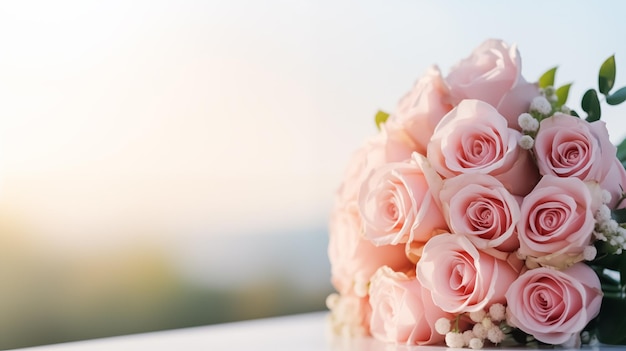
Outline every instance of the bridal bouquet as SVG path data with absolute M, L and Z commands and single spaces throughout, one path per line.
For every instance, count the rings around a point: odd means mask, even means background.
M 437 66 L 429 68 L 391 114 L 380 112 L 374 117 L 379 131 L 354 154 L 338 192 L 330 222 L 329 256 L 332 268 L 332 282 L 338 292 L 327 298 L 330 328 L 336 333 L 350 337 L 369 335 L 386 342 L 410 345 L 436 344 L 477 349 L 487 345 L 536 344 L 579 346 L 584 343 L 626 344 L 626 229 L 625 202 L 626 174 L 622 161 L 626 160 L 626 142 L 616 147 L 610 142 L 608 130 L 601 118 L 601 104 L 616 105 L 626 100 L 626 88 L 614 89 L 616 65 L 612 56 L 600 66 L 597 89 L 589 89 L 583 96 L 579 113 L 566 105 L 570 84 L 555 87 L 556 67 L 548 71 L 536 82 L 528 82 L 521 74 L 521 59 L 517 48 L 499 40 L 487 40 L 444 75 Z

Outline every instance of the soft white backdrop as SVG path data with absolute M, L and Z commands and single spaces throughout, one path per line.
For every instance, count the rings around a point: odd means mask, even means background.
M 479 1 L 266 1 L 244 0 L 196 1 L 63 1 L 0 1 L 0 205 L 30 224 L 35 241 L 53 249 L 89 252 L 131 241 L 153 240 L 173 247 L 184 258 L 186 268 L 215 265 L 217 254 L 206 254 L 226 236 L 259 234 L 299 227 L 324 227 L 341 174 L 351 152 L 375 131 L 373 116 L 377 109 L 392 111 L 397 101 L 430 64 L 438 63 L 444 72 L 486 38 L 497 37 L 518 45 L 522 56 L 524 76 L 533 81 L 548 68 L 559 64 L 558 83 L 574 82 L 569 103 L 576 107 L 584 89 L 595 86 L 598 67 L 607 56 L 615 53 L 618 70 L 617 86 L 626 85 L 626 21 L 622 20 L 626 5 L 616 1 Z M 606 115 L 614 141 L 626 135 L 626 110 L 619 106 Z

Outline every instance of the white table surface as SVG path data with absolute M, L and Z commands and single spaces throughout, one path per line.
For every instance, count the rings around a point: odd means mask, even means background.
M 428 347 L 393 345 L 385 344 L 369 338 L 352 340 L 334 338 L 328 335 L 325 320 L 327 311 L 297 315 L 206 326 L 98 339 L 20 349 L 20 350 L 49 351 L 147 350 L 154 351 L 164 350 L 207 351 L 229 350 L 236 351 L 274 351 L 286 350 L 345 351 L 445 351 L 446 347 Z M 593 350 L 626 350 L 626 347 L 602 346 Z M 521 348 L 511 350 L 521 351 Z

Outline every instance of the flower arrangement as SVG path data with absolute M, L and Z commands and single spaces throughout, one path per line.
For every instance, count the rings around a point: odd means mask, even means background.
M 521 74 L 521 59 L 516 46 L 494 39 L 482 43 L 470 56 L 457 63 L 445 77 L 436 65 L 428 69 L 408 94 L 402 98 L 392 115 L 379 111 L 374 120 L 380 130 L 353 155 L 337 194 L 330 222 L 329 255 L 335 292 L 328 297 L 329 325 L 335 333 L 352 337 L 369 335 L 386 342 L 410 345 L 443 345 L 477 349 L 490 344 L 529 343 L 572 346 L 597 342 L 626 345 L 626 230 L 624 210 L 626 141 L 617 147 L 610 142 L 608 130 L 601 118 L 600 96 L 610 106 L 626 101 L 626 87 L 613 92 L 616 68 L 613 56 L 606 60 L 599 70 L 598 90 L 589 89 L 580 101 L 584 118 L 566 105 L 571 83 L 554 88 L 556 67 L 546 72 L 536 83 L 526 81 Z

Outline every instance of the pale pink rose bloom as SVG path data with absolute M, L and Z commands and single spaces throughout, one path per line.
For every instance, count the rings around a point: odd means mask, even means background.
M 461 174 L 488 174 L 497 178 L 512 193 L 516 195 L 526 195 L 538 181 L 539 175 L 537 170 L 528 151 L 517 146 L 522 133 L 507 127 L 507 122 L 490 104 L 477 100 L 463 100 L 460 104 L 447 114 L 437 126 L 428 146 L 427 156 L 434 169 L 446 179 Z
M 374 170 L 363 184 L 359 197 L 359 209 L 364 221 L 364 236 L 376 245 L 386 245 L 428 240 L 434 230 L 447 227 L 443 217 L 434 200 L 425 175 L 419 164 L 413 160 L 412 161 L 388 163 Z
M 443 186 L 439 194 L 444 215 L 452 232 L 461 235 L 465 235 L 479 250 L 494 249 L 505 252 L 514 252 L 519 246 L 516 226 L 520 218 L 519 203 L 522 199 L 511 195 L 497 179 L 491 176 L 482 174 L 463 174 L 443 181 Z
M 583 263 L 578 263 L 563 271 L 556 270 L 544 267 L 530 270 L 521 275 L 510 287 L 506 293 L 508 316 L 512 325 L 533 336 L 538 340 L 545 343 L 556 345 L 566 343 L 577 336 L 591 320 L 597 316 L 600 310 L 602 298 L 601 284 L 598 277 L 592 269 Z
M 328 254 L 331 265 L 331 282 L 340 294 L 349 294 L 362 295 L 366 293 L 369 281 L 374 272 L 381 266 L 386 265 L 398 270 L 407 269 L 412 266 L 411 262 L 406 258 L 404 245 L 394 245 L 375 246 L 362 236 L 362 221 L 355 202 L 345 207 L 338 207 L 333 211 L 330 221 Z
M 535 84 L 527 83 L 521 74 L 521 58 L 515 44 L 511 46 L 500 40 L 491 39 L 484 42 L 474 50 L 470 56 L 462 60 L 452 68 L 445 80 L 448 85 L 453 104 L 457 104 L 463 99 L 476 99 L 481 100 L 495 107 L 506 119 L 510 128 L 519 129 L 517 121 L 520 114 L 527 111 L 533 98 L 540 95 L 538 88 Z
M 549 175 L 545 175 L 532 192 L 524 198 L 521 207 L 521 219 L 518 225 L 518 231 L 520 243 L 519 253 L 523 256 L 527 256 L 527 265 L 532 268 L 537 265 L 564 268 L 582 260 L 584 247 L 591 245 L 593 231 L 595 223 L 594 215 L 597 205 L 594 200 L 595 196 L 584 182 L 577 178 L 562 178 Z
M 337 191 L 336 204 L 340 206 L 349 202 L 358 200 L 358 195 L 362 183 L 373 169 L 388 162 L 398 162 L 410 159 L 412 153 L 415 149 L 416 145 L 404 130 L 398 127 L 390 128 L 384 125 L 381 132 L 367 140 L 365 144 L 354 153 L 349 160 L 347 168 L 344 174 L 342 183 Z
M 445 311 L 455 314 L 480 311 L 496 303 L 505 303 L 505 293 L 509 285 L 517 278 L 518 274 L 515 269 L 504 260 L 500 260 L 477 249 L 466 236 L 454 234 L 442 234 L 434 237 L 427 242 L 424 248 L 421 259 L 417 262 L 416 271 L 418 280 L 426 288 L 431 291 L 434 303 Z
M 626 200 L 619 202 L 622 196 L 622 194 L 626 189 L 626 171 L 624 167 L 617 157 L 615 157 L 613 164 L 610 170 L 604 180 L 600 185 L 601 188 L 607 190 L 611 195 L 611 200 L 609 204 L 607 204 L 611 209 L 616 208 L 622 208 L 626 207 Z
M 565 114 L 559 113 L 541 121 L 539 130 L 535 139 L 534 149 L 540 173 L 562 177 L 576 177 L 584 181 L 592 181 L 603 182 L 613 165 L 616 158 L 616 148 L 610 141 L 608 132 L 604 121 L 598 121 L 590 123 L 580 118 Z
M 434 304 L 429 290 L 425 289 L 414 276 L 410 277 L 403 273 L 395 272 L 388 267 L 382 267 L 375 273 L 370 286 L 370 303 L 372 310 L 370 324 L 371 335 L 384 342 L 397 343 L 412 345 L 416 344 L 421 345 L 433 344 L 442 342 L 445 336 L 438 334 L 434 328 L 436 321 L 440 318 L 452 319 L 453 315 L 445 312 Z
M 449 93 L 437 66 L 433 66 L 428 69 L 425 75 L 416 82 L 412 90 L 402 98 L 399 102 L 395 112 L 389 118 L 389 120 L 404 127 L 408 133 L 415 142 L 417 146 L 415 151 L 426 156 L 426 148 L 436 126 L 444 115 L 452 109 L 452 105 L 449 102 Z

